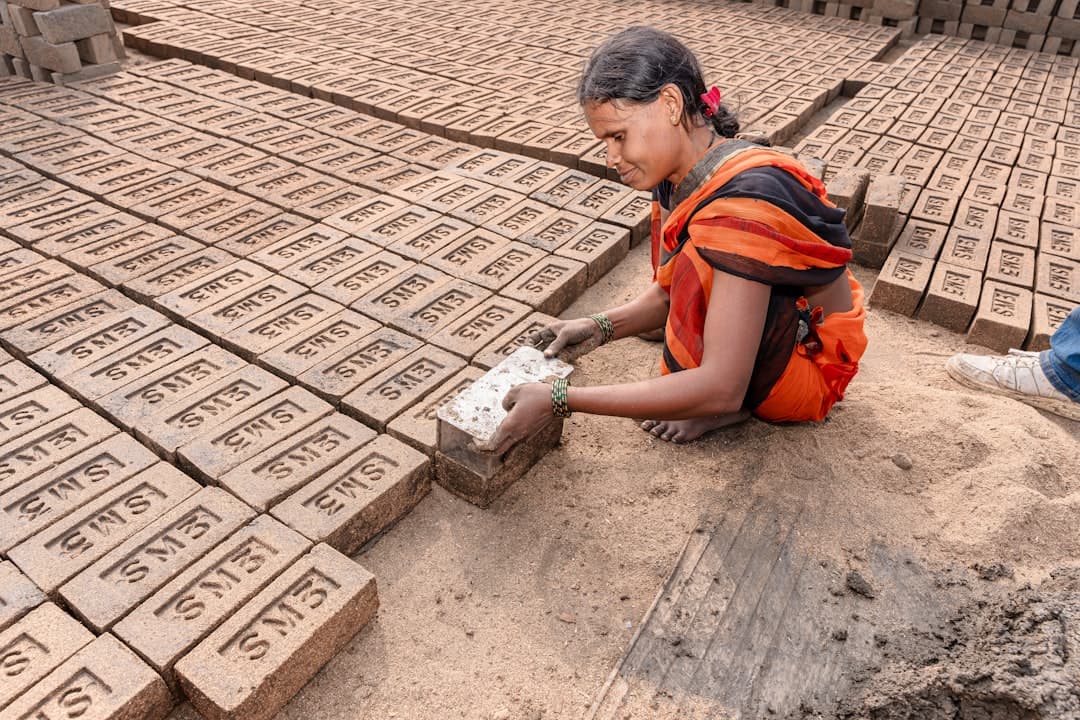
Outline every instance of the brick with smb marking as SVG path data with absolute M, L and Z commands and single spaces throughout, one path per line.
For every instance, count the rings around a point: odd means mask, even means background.
M 336 353 L 350 344 L 380 328 L 379 323 L 351 310 L 344 310 L 318 323 L 314 327 L 284 341 L 259 357 L 258 362 L 290 378 L 296 378 L 327 357 Z
M 283 239 L 303 230 L 311 225 L 311 221 L 298 215 L 287 213 L 282 213 L 243 232 L 226 238 L 217 242 L 215 246 L 241 257 L 245 257 L 264 248 L 274 245 Z
M 1066 319 L 1076 304 L 1036 292 L 1034 299 L 1033 318 L 1031 328 L 1025 349 L 1032 351 L 1041 351 L 1049 349 L 1050 338 Z
M 110 285 L 117 286 L 124 286 L 139 277 L 147 274 L 185 257 L 190 256 L 204 249 L 201 243 L 182 236 L 168 236 L 149 242 L 121 255 L 98 262 L 86 268 L 87 274 Z
M 335 413 L 322 419 L 285 441 L 273 446 L 227 472 L 219 480 L 219 484 L 258 510 L 265 511 L 298 488 L 323 474 L 346 457 L 376 437 L 375 431 L 340 413 Z
M 368 425 L 382 432 L 389 421 L 438 387 L 465 366 L 465 362 L 459 357 L 434 346 L 425 345 L 373 376 L 341 400 L 342 409 Z
M 345 232 L 322 224 L 317 224 L 292 233 L 264 247 L 258 249 L 246 257 L 251 260 L 267 267 L 272 270 L 279 271 L 302 260 L 309 255 L 335 245 L 349 238 Z
M 343 553 L 352 554 L 366 542 L 408 512 L 430 490 L 430 461 L 425 455 L 384 434 L 377 438 L 272 508 L 271 514 L 305 536 L 317 542 L 325 542 Z
M 421 227 L 415 228 L 388 246 L 389 250 L 413 260 L 420 261 L 445 247 L 460 238 L 472 229 L 472 225 L 450 217 L 443 216 Z
M 556 317 L 537 312 L 531 314 L 522 321 L 495 339 L 474 356 L 472 364 L 487 370 L 497 365 L 519 347 L 531 344 L 528 337 L 557 321 Z
M 43 592 L 10 561 L 0 561 L 0 631 L 4 630 L 32 609 L 45 602 L 47 598 Z
M 161 408 L 213 384 L 247 365 L 241 358 L 219 347 L 206 344 L 158 369 L 142 375 L 120 388 L 96 400 L 95 404 L 101 412 L 108 416 L 126 430 L 131 430 Z
M 307 293 L 273 310 L 263 314 L 221 336 L 220 341 L 250 361 L 293 337 L 297 336 L 345 310 L 340 304 L 313 293 Z
M 1045 253 L 1040 253 L 1037 260 L 1036 279 L 1035 287 L 1037 292 L 1075 303 L 1080 303 L 1080 262 L 1067 258 Z
M 3 332 L 0 336 L 20 357 L 25 358 L 37 351 L 87 329 L 106 323 L 116 314 L 136 307 L 134 302 L 117 292 L 112 290 L 92 295 L 79 302 L 72 303 Z
M 909 316 L 913 315 L 929 282 L 934 264 L 932 260 L 894 250 L 884 264 L 873 287 L 869 300 L 873 306 L 894 311 Z
M 418 340 L 394 329 L 384 327 L 352 341 L 333 354 L 327 355 L 304 372 L 296 377 L 296 381 L 331 402 L 335 402 L 381 370 L 419 348 L 422 343 Z
M 209 481 L 216 481 L 229 470 L 279 442 L 287 442 L 293 436 L 332 412 L 331 406 L 300 387 L 292 387 L 262 402 L 203 436 L 178 449 L 177 455 L 180 462 L 198 476 Z
M 530 307 L 498 295 L 486 299 L 475 308 L 442 324 L 436 333 L 430 337 L 431 344 L 441 347 L 468 359 L 510 327 L 530 313 Z
M 81 275 L 72 275 L 26 291 L 0 301 L 0 331 L 6 330 L 92 295 L 106 289 L 98 283 Z
M 553 256 L 548 256 L 527 267 L 510 280 L 498 293 L 502 296 L 525 303 L 537 311 L 548 314 L 559 314 L 585 290 L 587 282 L 587 267 L 585 263 L 568 258 Z
M 87 367 L 133 343 L 145 338 L 171 324 L 165 316 L 149 308 L 140 306 L 117 314 L 107 323 L 64 339 L 30 356 L 31 362 L 53 377 L 66 377 Z
M 59 213 L 50 214 L 11 228 L 6 232 L 23 245 L 32 246 L 47 255 L 57 255 L 62 248 L 76 247 L 87 240 L 81 231 L 87 228 L 95 228 L 119 214 L 113 207 L 98 202 L 92 201 Z M 130 227 L 141 221 L 133 216 L 127 216 L 126 224 Z
M 551 252 L 564 245 L 587 228 L 592 221 L 585 216 L 572 213 L 560 212 L 547 217 L 525 230 L 517 239 L 525 243 L 545 251 Z
M 918 317 L 956 332 L 965 332 L 970 324 L 976 310 L 983 280 L 982 273 L 966 267 L 939 262 L 935 267 L 925 298 L 918 310 Z
M 74 271 L 69 267 L 55 260 L 47 260 L 6 274 L 0 278 L 0 301 L 48 284 L 57 280 L 73 275 Z
M 636 192 L 619 201 L 599 218 L 603 222 L 624 227 L 630 230 L 631 236 L 630 241 L 632 246 L 649 236 L 651 231 L 651 200 L 647 193 Z
M 114 435 L 117 429 L 86 408 L 79 408 L 23 433 L 0 447 L 0 493 L 4 493 L 62 461 Z
M 100 558 L 61 587 L 58 593 L 73 611 L 97 633 L 105 632 L 119 619 L 192 563 L 254 517 L 254 511 L 222 489 L 204 488 L 173 507 Z
M 287 386 L 284 381 L 260 368 L 249 365 L 213 384 L 162 408 L 134 428 L 136 436 L 161 456 L 174 459 L 176 449 L 210 431 L 265 399 L 278 393 Z
M 968 333 L 968 341 L 988 347 L 998 352 L 1005 353 L 1010 348 L 1021 347 L 1028 334 L 1032 315 L 1033 294 L 1030 290 L 992 281 L 985 281 L 977 313 Z
M 349 306 L 374 289 L 392 281 L 393 278 L 416 267 L 415 263 L 388 251 L 382 251 L 336 274 L 314 287 L 313 291 Z
M 76 711 L 83 720 L 105 720 L 111 718 L 140 718 L 144 720 L 160 720 L 168 715 L 174 703 L 163 680 L 140 659 L 113 636 L 107 634 L 95 639 L 76 653 L 8 707 L 4 712 L 14 718 L 70 717 Z
M 311 542 L 267 515 L 260 515 L 221 543 L 202 558 L 174 578 L 115 625 L 113 632 L 148 661 L 173 689 L 177 690 L 173 667 L 176 661 L 189 651 L 223 620 L 249 600 L 282 571 L 310 549 Z
M 124 282 L 122 286 L 128 294 L 142 302 L 150 302 L 159 296 L 166 294 L 189 284 L 199 278 L 204 278 L 213 272 L 237 262 L 236 257 L 222 250 L 215 248 L 205 248 L 179 258 Z
M 79 408 L 79 403 L 57 387 L 47 386 L 30 393 L 15 397 L 0 404 L 0 444 L 6 443 L 24 435 L 30 431 Z
M 44 377 L 22 362 L 10 360 L 0 366 L 0 403 L 5 403 L 10 400 L 42 387 L 48 382 Z
M 429 289 L 401 303 L 394 312 L 378 317 L 389 325 L 422 339 L 427 339 L 444 327 L 464 315 L 484 301 L 490 294 L 488 290 L 462 280 L 450 279 L 444 282 L 437 283 Z M 373 308 L 372 315 L 377 314 Z M 398 285 L 399 290 L 404 286 Z
M 436 432 L 437 428 L 436 415 L 438 408 L 453 398 L 482 375 L 484 371 L 472 366 L 465 368 L 447 382 L 428 398 L 408 409 L 388 424 L 386 430 L 388 434 L 430 456 L 434 454 L 437 443 Z
M 62 259 L 75 266 L 86 269 L 120 256 L 129 254 L 154 243 L 174 236 L 170 231 L 155 225 L 145 223 L 125 214 L 118 214 L 93 227 L 98 228 L 102 231 L 94 234 L 87 241 L 76 244 L 66 245 L 60 253 Z M 43 250 L 47 247 L 43 244 L 39 243 Z
M 187 322 L 217 340 L 232 330 L 282 306 L 305 293 L 306 287 L 281 275 L 273 275 L 265 279 L 245 286 L 241 291 L 226 297 L 215 304 L 187 317 Z
M 603 223 L 596 223 L 591 225 L 554 252 L 557 255 L 585 262 L 588 267 L 588 284 L 592 285 L 620 261 L 628 253 L 630 233 L 627 229 Z
M 260 266 L 245 260 L 239 260 L 227 265 L 223 266 L 203 275 L 197 279 L 156 298 L 154 303 L 175 317 L 181 319 L 187 318 L 228 298 L 237 296 L 244 291 L 254 287 L 271 276 L 270 272 Z
M 0 710 L 45 677 L 62 663 L 94 639 L 94 635 L 73 618 L 51 602 L 46 602 L 37 607 L 0 634 L 0 653 L 5 671 L 0 677 Z
M 59 520 L 136 473 L 145 469 L 157 462 L 156 457 L 130 436 L 120 433 L 106 439 L 28 480 L 0 496 L 0 516 L 4 520 L 0 527 L 0 552 L 5 552 L 15 545 Z
M 378 603 L 374 577 L 353 561 L 328 546 L 320 544 L 285 571 L 174 666 L 176 674 L 184 693 L 202 716 L 213 719 L 240 717 L 261 720 L 270 718 L 374 616 Z
M 48 593 L 53 593 L 64 583 L 166 511 L 199 490 L 198 484 L 168 464 L 159 462 L 118 485 L 86 505 L 14 547 L 8 556 L 37 584 Z
M 314 287 L 326 280 L 366 261 L 379 252 L 379 248 L 371 243 L 354 238 L 346 238 L 307 255 L 296 262 L 280 270 L 282 274 L 309 287 Z

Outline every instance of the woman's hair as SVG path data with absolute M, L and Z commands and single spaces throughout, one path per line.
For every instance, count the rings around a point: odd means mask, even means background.
M 582 74 L 577 93 L 579 103 L 623 100 L 638 103 L 648 103 L 655 100 L 664 86 L 672 84 L 678 87 L 684 99 L 683 121 L 691 126 L 709 122 L 721 137 L 735 137 L 739 130 L 739 123 L 734 113 L 723 103 L 712 117 L 705 117 L 706 106 L 700 97 L 706 90 L 699 63 L 693 53 L 671 34 L 650 27 L 634 26 L 611 36 L 593 51 Z

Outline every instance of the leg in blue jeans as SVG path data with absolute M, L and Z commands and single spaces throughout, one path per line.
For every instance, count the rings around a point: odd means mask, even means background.
M 1040 364 L 1047 378 L 1056 389 L 1076 402 L 1080 402 L 1080 307 L 1076 307 L 1066 318 L 1050 339 L 1051 349 L 1040 353 Z

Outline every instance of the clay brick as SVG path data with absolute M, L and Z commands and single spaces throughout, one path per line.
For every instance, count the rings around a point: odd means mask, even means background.
M 176 449 L 215 429 L 263 400 L 280 392 L 287 386 L 285 382 L 258 367 L 250 365 L 202 389 L 161 408 L 134 429 L 136 436 L 161 456 L 173 459 Z
M 412 407 L 387 424 L 387 433 L 397 439 L 417 449 L 430 457 L 434 455 L 437 443 L 437 428 L 436 413 L 439 407 L 448 402 L 482 375 L 483 371 L 474 367 L 466 367 L 442 386 L 425 401 Z
M 351 235 L 357 235 L 368 225 L 409 207 L 404 201 L 388 196 L 377 196 L 358 205 L 324 219 L 325 224 L 345 232 Z
M 60 463 L 55 467 L 26 481 L 0 497 L 0 512 L 5 519 L 0 529 L 0 551 L 5 551 L 61 519 L 135 474 L 153 465 L 158 459 L 130 436 L 122 433 L 108 438 Z
M 109 718 L 139 717 L 148 720 L 160 720 L 168 715 L 173 705 L 173 699 L 161 678 L 113 636 L 106 634 L 94 640 L 76 653 L 8 707 L 5 712 L 12 717 L 60 717 L 70 714 L 74 705 L 81 709 L 80 717 L 90 720 L 102 720 Z
M 239 207 L 223 214 L 218 213 L 212 218 L 200 224 L 183 228 L 185 234 L 207 244 L 214 244 L 234 238 L 242 238 L 247 236 L 247 232 L 261 226 L 282 214 L 280 209 L 264 202 L 247 202 Z
M 302 285 L 292 281 L 281 275 L 274 275 L 252 284 L 246 284 L 241 291 L 230 295 L 214 304 L 187 317 L 187 322 L 219 341 L 224 336 L 233 330 L 303 295 L 307 289 Z
M 145 307 L 137 307 L 117 314 L 106 324 L 75 335 L 30 355 L 30 361 L 45 372 L 55 378 L 67 377 L 151 335 L 172 323 L 160 313 Z
M 114 32 L 111 18 L 107 10 L 99 5 L 69 5 L 50 10 L 35 13 L 34 18 L 43 38 L 48 42 L 54 44 L 66 43 L 96 35 Z
M 31 268 L 45 262 L 46 257 L 34 251 L 16 246 L 10 250 L 0 255 L 0 279 L 12 275 L 21 274 Z
M 602 223 L 593 223 L 557 250 L 555 254 L 584 262 L 588 265 L 588 284 L 592 285 L 625 257 L 629 249 L 629 231 L 623 228 Z
M 145 243 L 155 238 L 167 237 L 169 233 L 163 228 L 146 224 L 140 219 L 124 213 L 118 213 L 66 233 L 61 233 L 35 243 L 35 251 L 50 256 L 61 256 L 70 263 L 78 267 L 83 268 L 97 261 L 93 253 L 107 253 L 110 249 L 133 245 L 140 242 Z
M 538 312 L 534 312 L 510 330 L 502 334 L 480 351 L 473 359 L 473 365 L 486 369 L 490 369 L 499 363 L 520 346 L 529 344 L 528 339 L 530 335 L 557 321 L 557 318 Z
M 465 362 L 458 357 L 433 346 L 423 346 L 366 381 L 341 400 L 342 409 L 380 432 L 384 430 L 386 423 L 439 386 L 465 366 Z
M 0 278 L 0 300 L 7 299 L 75 274 L 71 268 L 55 260 L 48 260 L 33 265 L 27 268 L 6 274 Z
M 967 335 L 968 342 L 983 345 L 999 353 L 1004 353 L 1010 348 L 1017 348 L 1022 346 L 1029 330 L 1032 314 L 1033 296 L 1031 291 L 1015 286 L 986 281 L 983 288 L 982 296 L 977 313 Z
M 407 284 L 398 284 L 388 293 L 380 294 L 376 301 L 394 309 L 383 316 L 378 306 L 373 306 L 371 314 L 388 325 L 418 337 L 426 339 L 470 312 L 474 308 L 482 303 L 490 294 L 487 290 L 466 281 L 449 278 L 444 281 L 437 281 L 429 288 L 406 299 L 400 293 L 411 290 L 412 286 Z
M 94 264 L 86 268 L 87 273 L 103 282 L 116 286 L 125 286 L 137 279 L 197 253 L 205 249 L 201 243 L 182 236 L 170 235 L 156 239 L 157 233 L 141 233 L 137 236 L 123 239 L 122 243 L 100 246 L 101 254 L 108 254 L 109 250 L 118 246 L 122 249 L 133 243 L 140 243 L 136 248 Z M 146 226 L 154 229 L 158 226 Z
M 269 516 L 261 515 L 222 542 L 205 556 L 174 578 L 114 626 L 113 632 L 148 661 L 173 689 L 177 689 L 173 665 L 234 611 L 240 608 L 282 571 L 311 548 L 310 542 Z
M 451 276 L 426 265 L 410 265 L 412 266 L 387 279 L 374 290 L 353 303 L 353 308 L 384 323 L 399 316 L 413 306 L 421 297 L 454 280 Z
M 275 347 L 309 330 L 345 309 L 342 305 L 312 293 L 307 293 L 267 313 L 263 314 L 222 336 L 220 342 L 235 349 L 238 354 L 251 361 Z
M 264 268 L 244 259 L 227 264 L 223 264 L 208 272 L 204 272 L 195 280 L 184 285 L 179 285 L 170 291 L 154 297 L 154 303 L 165 312 L 177 318 L 182 319 L 213 306 L 228 298 L 236 297 L 271 277 L 271 273 Z M 152 289 L 156 290 L 160 288 L 163 273 L 157 272 L 153 278 L 148 278 L 152 283 Z M 213 251 L 208 251 L 197 258 L 209 257 Z M 190 264 L 190 257 L 184 259 Z
M 1038 247 L 1039 237 L 1039 223 L 1038 218 L 1030 215 L 1006 211 L 999 212 L 994 234 L 994 239 L 1033 248 Z
M 380 250 L 376 245 L 354 238 L 347 238 L 319 249 L 314 252 L 306 253 L 302 259 L 280 270 L 281 274 L 310 287 L 315 287 L 327 279 L 340 274 L 372 258 Z
M 998 282 L 1011 284 L 1030 289 L 1034 287 L 1035 264 L 1035 251 L 1032 249 L 995 240 L 991 245 L 985 273 L 986 279 Z
M 46 240 L 51 246 L 71 247 L 83 240 L 79 231 L 87 227 L 93 227 L 117 215 L 115 209 L 97 202 L 89 202 L 63 212 L 46 216 L 8 229 L 8 235 L 24 245 L 36 247 Z M 39 248 L 39 252 L 51 255 L 59 253 Z M 131 216 L 127 221 L 128 226 L 134 225 L 137 220 Z
M 10 442 L 50 422 L 79 408 L 79 403 L 58 388 L 50 385 L 23 395 L 12 398 L 0 404 L 0 445 Z
M 285 441 L 274 446 L 247 460 L 221 476 L 218 483 L 257 509 L 264 511 L 301 486 L 320 476 L 337 463 L 376 436 L 374 431 L 343 415 L 335 413 L 320 420 Z
M 244 367 L 245 363 L 238 357 L 216 346 L 205 345 L 188 354 L 173 360 L 168 364 L 141 376 L 120 388 L 98 398 L 95 403 L 101 411 L 127 430 L 144 423 L 147 418 L 159 409 L 201 390 Z
M 209 718 L 242 717 L 254 719 L 272 717 L 316 672 L 323 664 L 335 655 L 374 615 L 378 605 L 374 576 L 327 545 L 319 545 L 288 569 L 174 666 L 183 691 L 202 716 Z M 284 636 L 277 629 L 282 611 L 299 620 Z
M 165 463 L 158 463 L 118 485 L 76 511 L 14 547 L 8 554 L 30 578 L 48 593 L 53 593 L 63 584 L 165 512 L 199 490 L 197 483 Z
M 254 510 L 219 488 L 204 488 L 167 511 L 96 561 L 62 586 L 58 593 L 73 611 L 97 633 L 105 632 L 118 620 L 192 563 L 254 517 Z
M 883 266 L 875 282 L 869 301 L 873 306 L 912 316 L 916 309 L 929 282 L 934 263 L 929 259 L 898 252 L 894 249 Z
M 1040 351 L 1049 349 L 1050 338 L 1062 324 L 1075 306 L 1074 303 L 1039 293 L 1035 293 L 1034 298 L 1033 319 L 1029 335 L 1024 348 L 1031 351 Z
M 296 381 L 334 403 L 380 371 L 420 348 L 421 342 L 391 328 L 380 328 L 358 339 L 352 339 L 347 345 L 337 344 L 340 349 L 330 354 L 326 354 L 302 373 L 296 376 Z
M 530 308 L 520 303 L 498 296 L 485 299 L 479 306 L 448 323 L 443 324 L 439 330 L 429 338 L 431 343 L 464 357 L 470 358 L 507 329 L 521 320 L 529 313 Z
M 982 274 L 978 271 L 940 261 L 935 268 L 926 295 L 918 312 L 918 317 L 959 333 L 965 332 L 970 324 L 977 307 L 983 279 Z
M 554 213 L 553 208 L 531 199 L 525 199 L 520 203 L 511 207 L 503 213 L 486 223 L 484 227 L 489 230 L 511 239 L 515 239 L 527 232 L 530 227 L 537 224 L 547 224 Z
M 500 188 L 495 188 L 470 198 L 466 201 L 449 209 L 449 213 L 461 219 L 479 226 L 491 221 L 511 208 L 518 206 L 526 197 L 518 193 Z
M 43 348 L 90 329 L 108 323 L 117 314 L 137 307 L 130 299 L 112 290 L 89 295 L 79 300 L 62 306 L 57 310 L 39 315 L 22 324 L 6 330 L 0 335 L 7 344 L 25 358 Z
M 548 162 L 521 164 L 511 172 L 493 180 L 496 184 L 509 190 L 529 195 L 543 187 L 553 179 L 564 171 L 564 167 Z M 502 164 L 509 164 L 508 160 Z
M 177 452 L 180 461 L 198 476 L 209 481 L 216 481 L 229 470 L 279 442 L 288 442 L 291 437 L 332 412 L 332 407 L 300 387 L 291 387 L 280 395 L 264 401 L 207 434 L 180 448 Z
M 1035 288 L 1037 292 L 1075 303 L 1080 303 L 1080 262 L 1055 255 L 1040 253 L 1037 260 Z
M 67 73 L 77 72 L 82 66 L 77 49 L 74 43 L 51 44 L 40 36 L 22 36 L 20 40 L 27 62 L 56 72 Z
M 345 310 L 320 322 L 310 329 L 281 343 L 259 357 L 259 363 L 291 378 L 298 378 L 306 371 L 343 348 L 378 329 L 379 323 L 351 310 Z
M 328 248 L 338 246 L 349 237 L 346 233 L 322 224 L 318 224 L 297 231 L 258 249 L 247 257 L 273 270 L 280 271 L 289 266 L 294 265 L 314 253 L 324 251 Z
M 174 208 L 195 200 L 213 197 L 209 184 L 201 182 L 196 176 L 183 172 L 175 171 L 117 191 L 105 196 L 106 202 L 148 220 L 153 220 Z
M 425 455 L 384 434 L 371 442 L 274 507 L 270 514 L 316 542 L 323 542 L 346 554 L 353 554 L 367 541 L 405 515 L 430 489 L 430 461 Z
M 630 242 L 632 246 L 649 237 L 651 230 L 651 199 L 646 193 L 633 193 L 625 200 L 619 202 L 601 216 L 600 221 L 628 228 L 631 234 Z
M 76 191 L 62 191 L 58 193 L 15 205 L 11 205 L 0 199 L 0 228 L 7 229 L 79 207 L 89 201 L 89 197 Z
M 55 605 L 44 602 L 0 634 L 0 647 L 6 671 L 0 679 L 0 710 L 45 677 L 62 663 L 94 639 L 94 635 Z
M 413 260 L 419 261 L 437 252 L 463 237 L 467 233 L 472 230 L 472 226 L 462 221 L 449 217 L 443 216 L 421 227 L 417 227 L 410 231 L 388 246 L 388 250 Z
M 533 190 L 530 196 L 539 201 L 560 209 L 565 207 L 578 196 L 589 191 L 592 186 L 600 182 L 595 176 L 575 170 L 564 170 L 541 186 Z M 599 214 L 592 208 L 593 212 L 585 213 L 598 218 Z
M 45 386 L 48 382 L 45 378 L 21 362 L 11 360 L 0 365 L 0 401 L 5 402 Z
M 29 611 L 45 602 L 47 598 L 44 593 L 25 576 L 18 569 L 13 563 L 6 561 L 0 561 L 0 631 L 4 630 L 21 618 Z
M 478 265 L 472 273 L 459 272 L 458 276 L 493 291 L 499 290 L 526 268 L 545 257 L 545 253 L 534 247 L 515 241 L 498 248 L 478 261 Z
M 1044 222 L 1041 226 L 1041 232 L 1039 240 L 1039 252 L 1054 255 L 1080 262 L 1080 231 L 1075 227 L 1068 227 Z

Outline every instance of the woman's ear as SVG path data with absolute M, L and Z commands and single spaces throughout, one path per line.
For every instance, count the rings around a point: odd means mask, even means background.
M 682 94 L 677 85 L 670 83 L 661 88 L 658 98 L 667 114 L 672 125 L 677 125 L 681 123 L 683 118 L 684 104 L 684 100 Z

